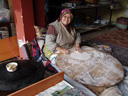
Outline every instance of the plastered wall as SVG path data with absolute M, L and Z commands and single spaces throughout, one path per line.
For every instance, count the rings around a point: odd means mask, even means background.
M 121 4 L 121 8 L 119 9 L 113 9 L 112 12 L 112 20 L 111 18 L 113 25 L 115 23 L 117 18 L 120 17 L 125 17 L 125 11 L 128 4 L 128 0 L 119 0 L 120 4 Z M 110 13 L 109 15 L 110 12 L 109 9 L 100 9 L 98 13 L 98 15 L 101 15 L 102 17 L 102 19 L 109 18 Z
M 9 7 L 10 11 L 11 20 L 14 21 L 13 10 L 12 4 L 12 0 L 8 0 Z
M 119 1 L 121 5 L 121 9 L 113 9 L 112 12 L 112 23 L 114 24 L 115 23 L 117 18 L 123 16 L 121 17 L 125 17 L 125 11 L 126 7 L 128 4 L 128 0 L 119 0 Z M 99 8 L 98 10 L 98 14 L 96 15 L 101 16 L 102 16 L 102 19 L 109 19 L 110 17 L 110 10 L 107 8 Z M 94 18 L 95 16 L 95 10 L 91 9 L 91 13 L 89 10 L 86 14 L 86 12 L 84 12 L 88 10 L 81 10 L 80 14 L 83 14 L 87 16 L 92 15 Z M 12 2 L 11 4 L 12 0 L 8 0 L 10 9 L 11 9 L 11 19 L 14 20 L 13 15 L 12 6 Z

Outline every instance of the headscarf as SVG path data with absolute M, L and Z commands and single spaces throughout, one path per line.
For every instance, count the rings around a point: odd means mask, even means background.
M 71 9 L 63 9 L 60 14 L 60 17 L 56 20 L 60 21 L 63 16 L 68 13 L 70 13 L 72 16 L 71 18 L 73 19 L 73 15 L 71 11 L 69 10 Z M 73 29 L 74 28 L 73 23 L 72 21 L 67 27 L 67 28 L 71 27 Z M 65 25 L 65 27 L 66 27 L 66 26 Z
M 73 17 L 72 12 L 68 9 L 63 9 L 61 12 L 60 17 L 62 18 L 65 14 L 70 13 L 72 15 L 72 19 Z
M 70 13 L 72 16 L 73 19 L 73 15 L 72 12 L 68 9 L 63 9 L 60 14 L 60 16 L 58 20 L 60 21 L 63 16 L 68 13 Z

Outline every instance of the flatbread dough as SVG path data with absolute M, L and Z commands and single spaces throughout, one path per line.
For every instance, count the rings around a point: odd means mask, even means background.
M 123 96 L 123 95 L 119 88 L 117 87 L 119 86 L 112 86 L 114 87 L 110 87 L 103 91 L 100 95 L 101 96 Z
M 91 58 L 90 54 L 89 54 L 86 52 L 81 53 L 75 52 L 74 52 L 70 54 L 70 57 L 74 58 L 72 59 L 85 60 L 89 60 L 87 59 Z M 86 58 L 85 59 L 85 57 L 86 57 Z
M 57 57 L 57 66 L 62 70 L 70 77 L 75 80 L 76 80 L 81 83 L 94 86 L 111 86 L 116 84 L 122 80 L 124 76 L 124 71 L 122 65 L 117 59 L 110 55 L 110 54 L 99 51 L 91 47 L 83 46 L 81 49 L 85 51 L 81 54 L 77 52 L 75 52 L 75 48 L 73 48 L 69 51 L 71 51 L 71 54 L 59 54 Z

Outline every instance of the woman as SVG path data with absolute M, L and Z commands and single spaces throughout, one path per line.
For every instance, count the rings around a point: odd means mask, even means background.
M 49 24 L 46 36 L 46 38 L 44 50 L 45 56 L 49 58 L 52 54 L 53 53 L 57 51 L 61 52 L 62 53 L 68 54 L 71 52 L 68 49 L 72 48 L 75 44 L 76 51 L 81 52 L 83 51 L 80 48 L 81 38 L 79 33 L 76 33 L 75 28 L 74 28 L 72 23 L 73 15 L 69 9 L 63 9 L 61 12 L 60 17 L 55 21 Z
M 101 88 L 101 86 L 108 87 L 116 84 L 120 79 L 121 81 L 124 75 L 123 68 L 119 61 L 110 55 L 110 54 L 99 51 L 94 48 L 89 47 L 87 46 L 83 46 L 81 51 L 80 45 L 81 41 L 80 36 L 80 34 L 76 32 L 72 24 L 73 15 L 72 14 L 69 9 L 65 9 L 61 11 L 60 18 L 58 19 L 54 22 L 49 24 L 46 36 L 46 38 L 44 50 L 45 56 L 47 56 L 51 62 L 52 65 L 59 73 L 62 69 L 65 73 L 65 75 L 64 79 L 74 85 L 74 84 L 78 84 L 74 86 L 79 86 L 78 83 L 78 82 L 82 84 L 89 85 L 94 87 L 95 86 Z M 70 53 L 72 54 L 67 54 L 71 52 L 68 50 L 74 46 L 75 44 L 75 48 L 78 52 L 82 52 L 82 50 L 85 51 L 81 54 L 79 54 L 75 52 Z M 53 54 L 52 56 L 52 53 L 56 53 L 54 52 L 58 51 L 66 54 L 60 54 L 57 59 L 57 64 L 56 62 L 56 58 L 57 54 Z M 82 88 L 83 90 L 83 87 L 77 87 L 80 89 Z M 98 90 L 97 94 L 99 92 Z

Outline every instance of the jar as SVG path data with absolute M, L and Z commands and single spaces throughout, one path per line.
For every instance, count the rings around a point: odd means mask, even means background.
M 86 18 L 85 25 L 90 25 L 90 17 L 88 15 Z

